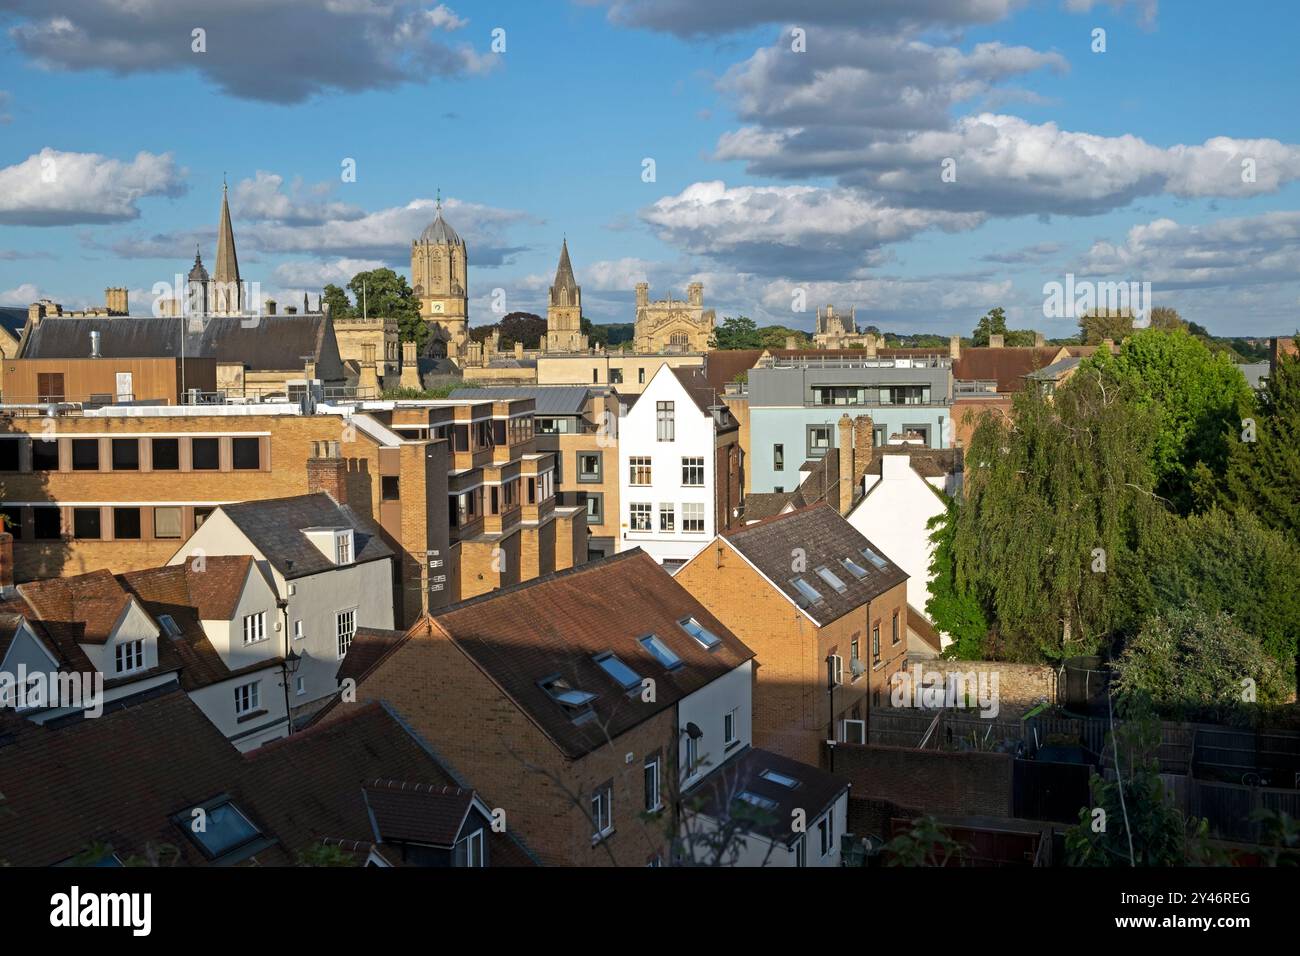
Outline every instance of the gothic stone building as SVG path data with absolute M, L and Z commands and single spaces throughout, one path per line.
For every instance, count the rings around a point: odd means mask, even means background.
M 562 250 L 554 282 L 549 291 L 547 315 L 546 351 L 563 353 L 584 352 L 588 350 L 588 340 L 581 330 L 581 289 L 574 276 L 565 239 L 562 244 Z
M 670 296 L 663 300 L 649 301 L 649 285 L 643 282 L 636 285 L 635 349 L 638 353 L 675 352 L 704 352 L 710 349 L 709 342 L 714 329 L 715 312 L 703 309 L 703 283 L 696 282 L 689 284 L 686 301 L 675 300 Z
M 440 199 L 435 219 L 412 244 L 411 263 L 411 280 L 415 296 L 419 300 L 421 316 L 432 326 L 437 339 L 445 344 L 447 357 L 457 358 L 466 355 L 468 342 L 467 252 L 465 243 L 443 218 Z

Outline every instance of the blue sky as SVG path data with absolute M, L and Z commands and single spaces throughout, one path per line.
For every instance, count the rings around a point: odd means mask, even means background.
M 284 303 L 380 263 L 407 272 L 410 241 L 429 219 L 440 187 L 449 221 L 470 243 L 471 323 L 492 322 L 491 291 L 504 288 L 506 308 L 542 312 L 561 238 L 567 235 L 589 318 L 631 322 L 633 283 L 645 279 L 658 297 L 699 279 L 717 312 L 810 329 L 816 305 L 856 306 L 859 321 L 898 331 L 967 332 L 989 306 L 1008 307 L 1013 325 L 1069 335 L 1073 319 L 1043 317 L 1043 284 L 1073 272 L 1079 279 L 1151 281 L 1154 299 L 1221 334 L 1291 334 L 1300 324 L 1300 111 L 1293 109 L 1300 67 L 1288 46 L 1300 30 L 1296 4 L 1136 0 L 883 0 L 867 5 L 831 0 L 608 0 L 425 4 L 399 0 L 247 0 L 218 5 L 198 0 L 0 0 L 0 305 L 23 305 L 42 295 L 71 306 L 101 303 L 106 285 L 128 285 L 134 311 L 147 312 L 153 285 L 189 268 L 196 242 L 211 263 L 223 172 L 229 180 L 242 275 Z M 341 162 L 356 160 L 356 182 L 341 182 Z M 205 29 L 206 52 L 191 51 L 193 28 Z M 955 161 L 956 182 L 940 181 L 942 160 Z M 1106 52 L 1092 52 L 1094 29 L 1105 29 Z M 655 161 L 655 181 L 642 181 L 645 158 Z M 505 52 L 492 51 L 495 29 L 504 30 Z M 1254 163 L 1254 182 L 1242 181 L 1241 162 Z

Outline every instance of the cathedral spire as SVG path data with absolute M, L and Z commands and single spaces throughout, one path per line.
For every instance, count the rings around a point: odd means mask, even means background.
M 572 290 L 577 288 L 576 280 L 573 272 L 567 247 L 567 237 L 562 241 L 562 249 L 553 287 L 554 290 Z
M 241 310 L 243 293 L 238 266 L 228 201 L 228 187 L 223 176 L 223 193 L 213 278 L 217 286 L 216 307 L 222 314 L 238 314 Z

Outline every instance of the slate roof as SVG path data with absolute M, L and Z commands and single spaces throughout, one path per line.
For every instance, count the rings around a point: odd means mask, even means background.
M 911 466 L 922 478 L 938 478 L 961 472 L 964 460 L 961 449 L 935 449 L 917 445 L 877 446 L 873 449 L 873 457 L 864 474 L 880 476 L 882 472 L 882 459 L 886 456 L 905 456 L 909 458 Z
M 9 307 L 0 307 L 0 326 L 16 339 L 20 339 L 28 316 L 27 308 Z
M 907 579 L 907 574 L 827 504 L 823 503 L 722 532 L 722 537 L 794 604 L 799 607 L 819 626 L 824 626 L 861 607 Z M 846 587 L 842 593 L 818 576 L 816 570 L 825 565 Z M 792 581 L 800 577 L 818 592 L 820 598 L 811 602 L 801 594 Z M 796 548 L 803 550 L 806 570 L 800 573 L 791 572 L 791 551 Z M 843 558 L 850 558 L 868 573 L 860 580 L 840 563 Z M 862 549 L 871 549 L 884 565 L 878 568 L 864 557 Z
M 285 498 L 257 500 L 223 505 L 218 509 L 225 513 L 274 568 L 286 578 L 298 578 L 334 569 L 338 566 L 327 557 L 302 533 L 302 529 L 325 527 L 352 527 L 355 540 L 354 565 L 392 557 L 393 551 L 385 542 L 374 524 L 358 515 L 348 506 L 336 503 L 328 494 L 322 492 Z
M 437 847 L 449 848 L 454 845 L 473 803 L 474 791 L 444 784 L 415 784 L 404 781 L 376 780 L 363 785 L 362 793 L 380 844 L 396 841 L 426 844 Z
M 737 755 L 683 796 L 684 805 L 715 820 L 726 820 L 738 815 L 747 831 L 759 833 L 786 846 L 792 845 L 805 831 L 795 832 L 792 828 L 796 810 L 802 810 L 809 827 L 850 788 L 850 780 L 763 749 L 751 747 Z M 758 808 L 739 800 L 740 793 L 748 793 L 774 802 L 776 807 Z M 765 771 L 797 781 L 793 788 L 764 776 Z
M 439 204 L 435 219 L 421 233 L 420 240 L 425 242 L 444 243 L 455 245 L 464 245 L 463 241 L 456 232 L 445 220 L 443 216 L 441 207 Z
M 589 392 L 585 386 L 548 386 L 526 387 L 499 386 L 495 387 L 473 387 L 457 388 L 451 392 L 449 398 L 498 401 L 516 399 L 534 399 L 535 411 L 537 415 L 581 415 L 587 407 Z
M 336 720 L 241 755 L 181 690 L 140 695 L 108 710 L 96 720 L 78 719 L 42 726 L 26 721 L 8 721 L 0 746 L 0 779 L 5 780 L 0 829 L 3 860 L 13 866 L 47 866 L 76 857 L 93 844 L 108 844 L 119 857 L 143 856 L 151 849 L 169 857 L 173 851 L 182 865 L 212 865 L 173 816 L 224 795 L 262 832 L 264 839 L 229 861 L 292 866 L 304 850 L 330 837 L 366 841 L 374 837 L 362 790 L 363 782 L 376 779 L 407 780 L 438 786 L 460 786 L 448 770 L 379 703 L 357 706 Z M 488 834 L 492 865 L 530 864 L 528 852 L 509 834 Z
M 198 321 L 180 317 L 47 318 L 31 329 L 19 358 L 82 358 L 90 355 L 90 332 L 100 332 L 100 353 L 107 358 L 156 358 L 179 357 L 182 353 L 181 339 L 184 334 L 184 356 L 196 358 L 212 358 L 221 363 L 240 364 L 257 371 L 282 371 L 303 369 L 303 356 L 310 356 L 321 363 L 329 321 L 324 315 L 266 315 L 256 318 L 210 316 Z
M 974 347 L 962 349 L 959 359 L 953 363 L 952 378 L 963 381 L 996 380 L 998 392 L 1015 392 L 1023 389 L 1025 376 L 1052 363 L 1061 350 L 1059 346 L 1039 347 Z
M 390 646 L 380 659 L 399 654 L 409 640 L 428 638 L 437 627 L 568 757 L 576 759 L 612 740 L 750 659 L 755 654 L 646 554 L 637 548 L 462 602 L 416 624 L 399 643 Z M 647 704 L 615 682 L 593 659 L 610 651 L 641 677 L 656 681 L 656 701 Z M 543 688 L 542 681 L 559 676 L 575 689 L 596 694 L 589 711 L 565 708 Z M 639 641 L 653 632 L 683 663 L 666 669 Z M 691 616 L 720 639 L 714 650 L 707 650 L 678 624 Z
M 1070 356 L 1028 373 L 1025 377 L 1037 381 L 1050 381 L 1058 379 L 1067 372 L 1076 369 L 1083 360 L 1081 357 Z

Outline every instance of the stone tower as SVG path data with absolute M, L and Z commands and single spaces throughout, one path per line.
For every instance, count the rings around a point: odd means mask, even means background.
M 239 272 L 227 195 L 227 187 L 223 182 L 223 194 L 219 226 L 215 267 L 209 288 L 208 303 L 210 313 L 214 315 L 241 315 L 245 304 Z
M 448 357 L 463 356 L 468 340 L 467 252 L 464 242 L 443 218 L 439 196 L 435 219 L 412 244 L 411 279 L 414 293 L 420 304 L 421 316 L 434 327 L 435 334 L 446 344 Z
M 200 316 L 208 314 L 208 292 L 210 279 L 207 271 L 202 263 L 199 250 L 196 245 L 195 263 L 188 274 L 187 281 L 186 300 L 184 304 L 184 310 L 186 314 Z
M 567 240 L 564 240 L 554 282 L 550 288 L 548 300 L 546 352 L 572 352 L 587 351 L 587 337 L 581 333 L 581 290 L 574 276 L 567 247 Z

